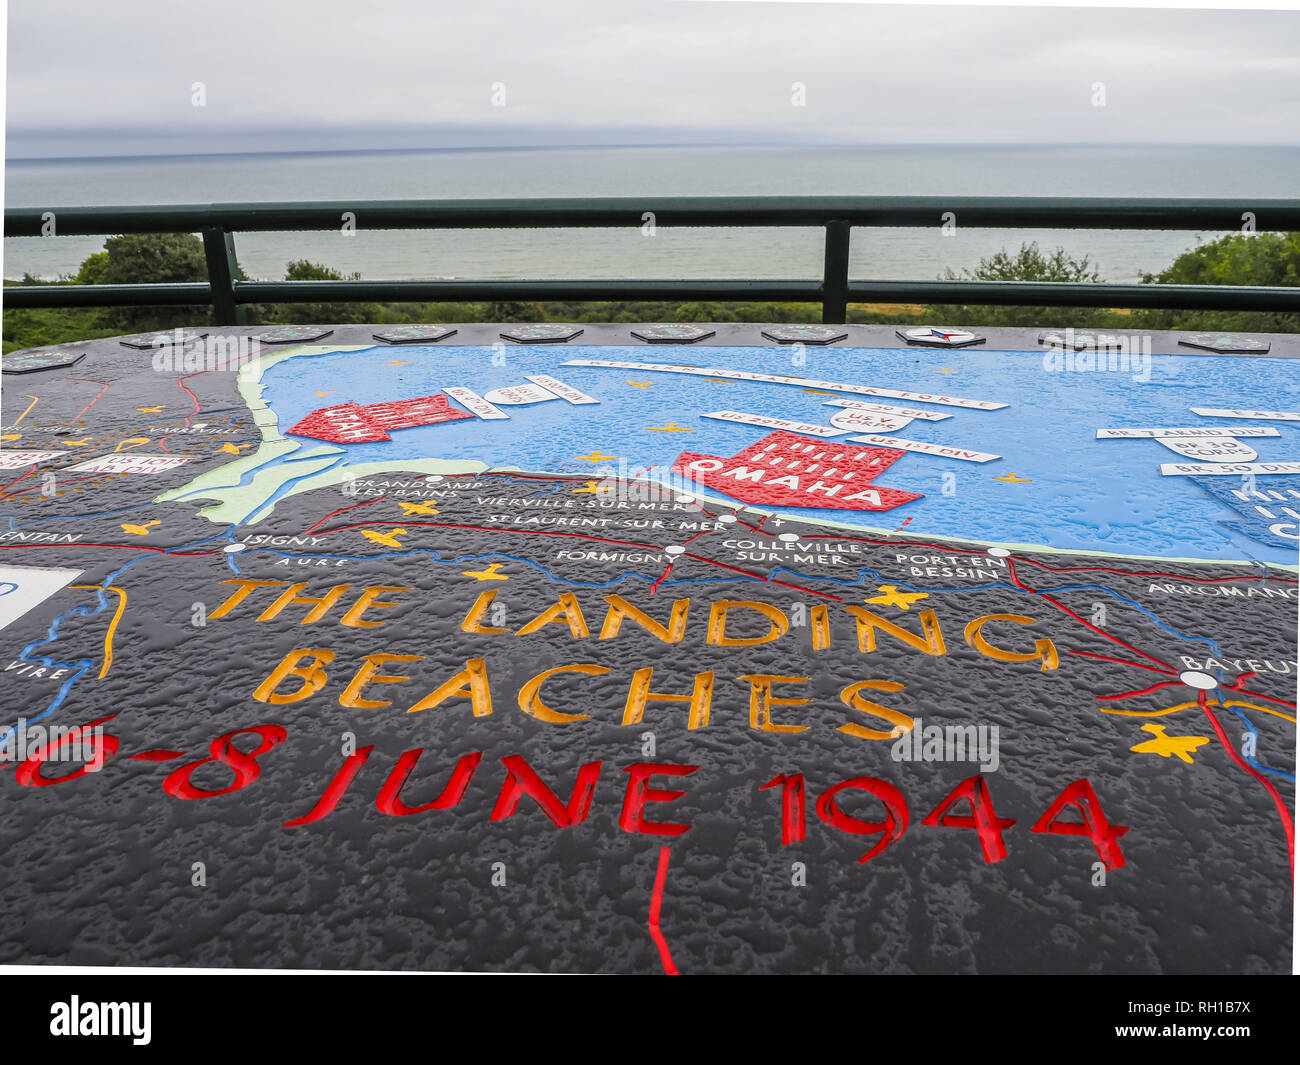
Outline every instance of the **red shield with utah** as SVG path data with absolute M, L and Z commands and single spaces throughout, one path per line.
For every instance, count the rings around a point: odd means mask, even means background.
M 872 480 L 907 452 L 896 449 L 840 444 L 777 430 L 731 457 L 684 452 L 673 462 L 672 471 L 694 482 L 748 504 L 790 507 L 810 507 L 870 511 L 885 511 L 919 498 L 924 494 L 873 485 Z

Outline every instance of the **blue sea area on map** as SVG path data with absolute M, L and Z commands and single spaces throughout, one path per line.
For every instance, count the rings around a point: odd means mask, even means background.
M 877 479 L 876 483 L 925 495 L 886 513 L 798 507 L 783 514 L 895 530 L 908 519 L 905 532 L 1130 555 L 1260 561 L 1296 565 L 1296 550 L 1259 542 L 1220 522 L 1238 516 L 1189 476 L 1161 476 L 1160 464 L 1187 461 L 1154 439 L 1095 439 L 1098 428 L 1272 426 L 1280 435 L 1245 439 L 1263 461 L 1300 461 L 1300 423 L 1197 416 L 1189 407 L 1283 410 L 1299 407 L 1292 360 L 1230 356 L 1149 356 L 1146 371 L 1050 371 L 1040 351 L 807 348 L 801 354 L 782 347 L 570 346 L 404 346 L 291 357 L 265 371 L 263 396 L 285 431 L 314 409 L 352 401 L 362 405 L 433 394 L 453 385 L 479 392 L 524 383 L 526 374 L 550 374 L 601 401 L 591 406 L 559 401 L 507 408 L 509 420 L 467 420 L 393 431 L 391 441 L 345 445 L 347 464 L 427 458 L 481 462 L 491 467 L 595 476 L 618 466 L 667 468 L 683 450 L 727 457 L 764 437 L 769 429 L 702 418 L 703 412 L 725 409 L 828 425 L 833 397 L 788 384 L 723 381 L 642 370 L 565 366 L 571 358 L 673 363 L 804 377 L 1006 403 L 1003 409 L 983 410 L 845 394 L 845 398 L 924 408 L 953 415 L 942 421 L 915 420 L 890 435 L 998 454 L 997 461 L 978 463 L 907 452 Z M 616 457 L 600 465 L 580 458 L 598 452 Z M 1240 476 L 1222 478 L 1240 488 Z

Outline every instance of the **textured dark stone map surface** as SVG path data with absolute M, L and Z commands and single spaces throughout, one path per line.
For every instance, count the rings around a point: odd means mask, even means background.
M 591 435 L 593 473 L 421 459 L 335 469 L 317 485 L 309 452 L 262 481 L 249 460 L 284 441 L 273 414 L 235 374 L 156 359 L 108 340 L 64 347 L 85 359 L 4 379 L 0 525 L 0 688 L 10 755 L 0 766 L 3 839 L 0 963 L 587 972 L 1273 973 L 1290 971 L 1297 615 L 1295 566 L 1028 548 L 1012 528 L 1000 543 L 909 534 L 905 511 L 865 514 L 849 529 L 627 478 L 599 466 L 601 436 Z M 309 351 L 372 346 L 375 327 L 341 328 Z M 349 381 L 331 373 L 318 381 L 321 408 L 350 400 Z M 491 353 L 501 327 L 468 327 L 453 340 Z M 696 350 L 656 345 L 646 361 L 703 361 Z M 468 382 L 463 374 L 409 384 L 412 398 Z M 574 385 L 563 346 L 547 345 L 548 372 Z M 988 332 L 988 347 L 1034 351 L 1034 339 Z M 899 353 L 961 368 L 962 352 Z M 1260 407 L 1262 396 L 1214 396 L 1215 406 Z M 589 326 L 581 343 L 632 343 Z M 125 472 L 73 467 L 109 455 Z M 383 351 L 393 361 L 419 358 L 406 343 Z M 564 416 L 602 417 L 560 399 Z

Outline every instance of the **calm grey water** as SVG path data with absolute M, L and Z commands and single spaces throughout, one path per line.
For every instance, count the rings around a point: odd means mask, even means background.
M 1300 193 L 1300 148 L 1124 147 L 1059 146 L 867 148 L 687 147 L 217 156 L 5 162 L 5 204 L 41 207 L 227 201 L 485 197 L 752 194 L 1194 196 L 1238 198 L 1246 211 L 1252 200 Z M 356 233 L 241 234 L 236 237 L 240 263 L 251 277 L 280 278 L 289 259 L 305 258 L 371 278 L 442 278 L 817 277 L 821 273 L 822 235 L 818 229 L 676 230 L 661 228 L 649 238 L 634 223 L 625 230 L 366 232 L 363 213 Z M 855 278 L 925 279 L 977 264 L 981 257 L 1028 240 L 1090 256 L 1107 281 L 1129 281 L 1165 266 L 1180 252 L 1215 234 L 1140 232 L 989 231 L 963 228 L 943 237 L 937 218 L 934 230 L 856 230 L 850 271 Z M 10 279 L 26 272 L 49 278 L 73 272 L 86 256 L 102 248 L 101 238 L 6 238 L 3 271 Z

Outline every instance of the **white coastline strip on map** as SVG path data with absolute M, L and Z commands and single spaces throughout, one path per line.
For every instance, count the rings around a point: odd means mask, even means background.
M 937 421 L 952 418 L 952 414 L 945 412 L 925 410 L 880 403 L 873 403 L 865 401 L 844 399 L 833 399 L 825 401 L 824 405 L 868 411 L 874 413 L 890 414 L 933 421 Z
M 1208 427 L 1202 428 L 1102 429 L 1097 429 L 1096 439 L 1129 438 L 1199 438 L 1275 437 L 1280 435 L 1279 429 L 1271 427 Z
M 544 374 L 524 375 L 528 381 L 545 388 L 569 403 L 576 405 L 598 404 L 600 401 L 563 382 L 552 376 Z
M 1191 411 L 1201 416 L 1212 417 L 1253 419 L 1264 420 L 1295 421 L 1300 422 L 1300 412 L 1286 412 L 1190 407 Z
M 850 437 L 851 442 L 868 444 L 950 458 L 983 463 L 1002 458 L 1000 455 L 933 443 L 873 434 L 867 434 Z
M 1219 463 L 1165 463 L 1160 466 L 1162 476 L 1183 475 L 1203 475 L 1240 476 L 1250 474 L 1273 474 L 1300 475 L 1300 461 L 1285 462 Z
M 753 425 L 820 437 L 831 437 L 842 436 L 851 430 L 787 420 L 781 418 L 724 410 L 704 413 L 699 416 L 706 418 Z
M 468 410 L 479 418 L 487 420 L 508 420 L 510 416 L 469 388 L 458 386 L 452 386 L 442 389 L 446 394 L 460 403 Z
M 682 365 L 594 359 L 577 359 L 567 361 L 562 365 L 573 366 L 627 369 L 648 372 L 659 372 L 753 382 L 781 384 L 830 391 L 835 391 L 983 410 L 993 410 L 1008 407 L 1006 403 L 924 393 L 781 375 L 765 374 L 733 370 Z

